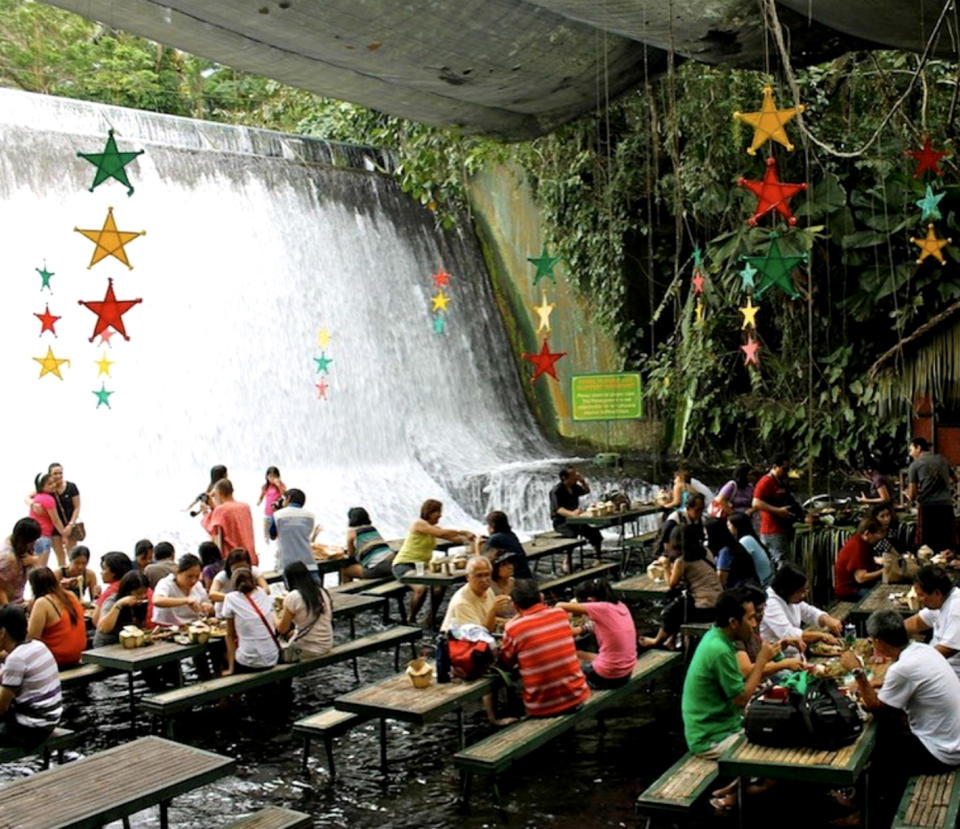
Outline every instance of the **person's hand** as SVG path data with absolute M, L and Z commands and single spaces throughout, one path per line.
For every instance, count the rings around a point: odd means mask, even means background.
M 212 615 L 213 611 L 213 607 L 212 603 L 208 602 L 203 602 L 200 609 L 203 614 L 208 617 Z
M 840 664 L 849 672 L 851 672 L 862 668 L 861 662 L 857 656 L 853 651 L 847 650 L 841 653 L 840 658 Z
M 790 517 L 792 512 L 786 507 L 776 507 L 776 514 L 782 517 Z
M 808 666 L 803 660 L 798 657 L 788 658 L 776 663 L 779 670 L 798 671 L 803 670 Z
M 779 643 L 773 643 L 764 641 L 760 649 L 758 656 L 758 662 L 766 663 L 773 659 L 777 655 L 782 651 Z
M 494 602 L 494 608 L 497 610 L 503 610 L 509 607 L 511 600 L 509 596 L 505 594 L 497 595 Z
M 187 604 L 187 606 L 196 613 L 201 613 L 202 609 L 202 605 L 200 601 L 194 598 L 189 598 Z
M 868 499 L 865 493 L 861 492 L 857 497 L 856 499 L 858 503 L 866 503 Z
M 583 511 L 579 508 L 576 509 L 572 511 L 574 516 L 578 516 L 582 515 Z
M 131 607 L 137 604 L 139 600 L 133 595 L 129 595 L 119 599 L 115 602 L 115 606 L 120 607 Z
M 841 621 L 837 619 L 832 619 L 826 623 L 825 627 L 832 633 L 837 636 L 841 634 L 843 630 L 843 625 Z
M 801 637 L 786 637 L 780 640 L 781 648 L 792 647 L 796 649 L 801 653 L 805 653 L 807 646 Z
M 820 637 L 820 641 L 824 642 L 829 645 L 836 646 L 842 645 L 840 641 L 837 637 L 827 633 L 821 633 Z

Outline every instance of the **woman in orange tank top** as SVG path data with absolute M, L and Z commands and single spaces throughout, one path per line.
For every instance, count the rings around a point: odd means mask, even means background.
M 43 567 L 32 570 L 29 575 L 29 579 L 34 598 L 28 624 L 28 640 L 36 639 L 42 642 L 50 649 L 59 667 L 79 664 L 82 651 L 87 647 L 86 625 L 83 607 L 77 597 L 63 588 L 58 578 L 50 568 Z

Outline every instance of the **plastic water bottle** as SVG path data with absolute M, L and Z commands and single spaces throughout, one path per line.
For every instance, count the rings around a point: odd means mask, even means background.
M 448 636 L 445 632 L 441 632 L 436 638 L 435 643 L 435 663 L 436 679 L 438 684 L 449 683 L 450 681 L 451 667 L 450 662 Z
M 847 623 L 844 627 L 844 638 L 847 645 L 852 646 L 855 642 L 857 637 L 856 626 L 851 623 Z

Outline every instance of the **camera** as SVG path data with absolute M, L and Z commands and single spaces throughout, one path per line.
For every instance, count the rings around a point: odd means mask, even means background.
M 191 505 L 191 507 L 196 504 L 200 504 L 209 505 L 210 499 L 208 493 L 204 492 L 196 497 Z M 195 517 L 201 513 L 202 509 L 190 509 L 189 514 L 191 517 Z
M 274 510 L 278 510 L 282 508 L 286 505 L 286 500 L 285 496 L 281 496 L 274 501 L 272 505 Z

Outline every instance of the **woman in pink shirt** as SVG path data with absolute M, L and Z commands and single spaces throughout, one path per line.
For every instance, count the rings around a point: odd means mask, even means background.
M 264 533 L 265 539 L 269 544 L 270 540 L 269 531 L 278 500 L 285 494 L 287 488 L 281 479 L 279 469 L 275 466 L 271 466 L 266 471 L 265 479 L 257 504 L 264 503 Z
M 53 493 L 56 489 L 58 483 L 52 474 L 48 473 L 43 475 L 38 479 L 36 491 L 31 501 L 30 514 L 41 526 L 41 538 L 37 540 L 34 549 L 35 554 L 40 558 L 40 567 L 46 567 L 51 547 L 54 530 L 63 535 L 65 531 L 57 510 L 56 500 Z M 66 561 L 58 560 L 60 566 L 64 565 Z
M 622 602 L 616 601 L 607 579 L 596 579 L 582 584 L 575 590 L 576 602 L 558 602 L 558 607 L 573 615 L 587 616 L 589 621 L 581 627 L 573 629 L 574 636 L 578 636 L 592 629 L 598 644 L 599 654 L 578 650 L 577 654 L 590 687 L 596 689 L 617 688 L 627 683 L 637 661 L 637 633 L 630 610 Z

